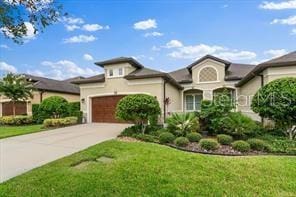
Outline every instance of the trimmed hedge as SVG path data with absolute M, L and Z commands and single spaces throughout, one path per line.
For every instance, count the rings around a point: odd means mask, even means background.
M 43 126 L 47 128 L 52 127 L 56 127 L 54 128 L 61 127 L 77 124 L 78 122 L 78 118 L 76 117 L 66 117 L 66 118 L 50 119 L 45 119 L 43 123 Z
M 233 149 L 241 152 L 249 152 L 250 150 L 250 144 L 245 141 L 241 140 L 239 140 L 232 143 L 232 145 Z
M 202 139 L 202 135 L 198 133 L 192 132 L 193 133 L 188 133 L 186 136 L 190 142 L 198 142 Z
M 217 140 L 220 144 L 225 145 L 230 145 L 231 144 L 233 140 L 232 136 L 227 135 L 223 134 L 219 134 L 221 135 L 217 135 Z
M 219 144 L 216 140 L 212 139 L 201 139 L 199 143 L 200 147 L 206 150 L 215 150 L 219 148 Z
M 33 123 L 33 119 L 32 116 L 25 116 L 19 115 L 21 116 L 6 116 L 0 117 L 0 125 L 16 125 L 16 126 L 20 125 L 31 124 Z
M 174 141 L 175 137 L 172 133 L 168 132 L 162 132 L 164 133 L 160 134 L 159 139 L 160 143 L 164 144 L 165 143 L 170 143 Z
M 248 143 L 250 144 L 251 149 L 259 151 L 269 151 L 267 152 L 271 151 L 271 148 L 269 144 L 268 144 L 264 141 L 259 139 L 253 138 L 252 139 L 248 139 L 247 142 Z
M 188 145 L 189 144 L 189 140 L 185 137 L 179 137 L 177 138 L 176 138 L 174 142 L 177 146 L 184 147 Z

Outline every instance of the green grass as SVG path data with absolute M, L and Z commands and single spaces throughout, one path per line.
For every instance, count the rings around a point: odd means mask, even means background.
M 15 136 L 27 134 L 37 132 L 44 130 L 42 127 L 42 125 L 27 125 L 25 126 L 0 126 L 0 139 L 3 138 L 5 138 Z
M 0 195 L 5 196 L 124 196 L 296 196 L 296 170 L 295 165 L 296 161 L 296 157 L 280 156 L 265 156 L 233 157 L 213 156 L 190 153 L 180 151 L 164 146 L 148 143 L 135 142 L 131 143 L 112 140 L 94 146 L 88 149 L 44 166 L 8 181 L 0 185 Z M 110 163 L 92 162 L 87 166 L 76 168 L 72 166 L 83 161 L 94 160 L 101 156 L 113 157 L 114 161 Z

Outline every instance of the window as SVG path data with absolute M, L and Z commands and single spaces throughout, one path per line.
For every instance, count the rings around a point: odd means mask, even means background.
M 199 73 L 199 82 L 209 82 L 218 81 L 218 75 L 216 69 L 212 67 L 204 67 L 206 68 L 202 68 Z
M 202 94 L 193 94 L 189 95 L 186 95 L 185 97 L 185 101 L 186 111 L 197 111 L 201 109 Z
M 124 72 L 123 68 L 112 68 L 114 69 L 110 69 L 106 70 L 108 71 L 108 77 L 110 78 L 123 76 L 124 75 L 123 71 Z
M 109 77 L 112 77 L 113 75 L 113 69 L 109 69 Z

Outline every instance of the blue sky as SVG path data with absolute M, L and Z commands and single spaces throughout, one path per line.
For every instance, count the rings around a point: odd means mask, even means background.
M 46 28 L 44 32 L 33 35 L 29 32 L 24 44 L 18 45 L 0 35 L 1 42 L 0 49 L 0 74 L 10 71 L 15 71 L 19 73 L 26 73 L 59 79 L 81 75 L 88 76 L 100 73 L 102 69 L 94 65 L 94 62 L 120 56 L 131 56 L 135 58 L 147 67 L 164 71 L 172 71 L 186 66 L 202 56 L 209 53 L 234 62 L 247 63 L 258 63 L 286 53 L 296 49 L 296 0 L 270 1 L 154 1 L 127 1 L 123 3 L 116 1 L 67 0 L 69 1 L 60 1 L 63 5 L 65 11 L 69 13 L 69 17 L 63 19 L 58 23 Z

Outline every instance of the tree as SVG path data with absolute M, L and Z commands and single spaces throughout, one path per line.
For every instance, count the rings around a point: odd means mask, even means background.
M 63 15 L 62 10 L 62 6 L 57 4 L 56 4 L 54 0 L 1 0 L 0 5 L 0 29 L 6 37 L 11 39 L 17 43 L 23 43 L 23 38 L 26 37 L 29 28 L 32 28 L 35 34 L 38 32 L 42 32 L 44 28 L 53 23 L 59 20 L 60 16 Z
M 143 133 L 145 132 L 146 126 L 147 123 L 149 118 L 155 116 L 160 115 L 161 112 L 159 104 L 157 100 L 153 96 L 142 94 L 136 94 L 134 95 L 129 95 L 122 98 L 117 105 L 116 112 L 116 117 L 119 119 L 127 121 L 131 121 L 138 125 L 140 125 Z
M 44 119 L 42 120 L 49 118 L 58 118 L 65 117 L 69 115 L 69 105 L 67 100 L 62 97 L 58 96 L 52 96 L 43 100 L 39 107 L 38 112 L 39 110 L 40 116 Z
M 284 78 L 275 80 L 267 84 L 258 90 L 256 94 L 254 95 L 251 106 L 252 110 L 257 113 L 263 118 L 267 118 L 274 121 L 277 125 L 284 129 L 286 135 L 288 135 L 290 139 L 294 139 L 296 135 L 296 77 L 290 77 L 288 78 Z
M 15 103 L 19 101 L 25 101 L 29 98 L 32 98 L 33 96 L 32 92 L 34 88 L 33 87 L 32 83 L 27 80 L 23 75 L 17 75 L 10 73 L 0 80 L 0 95 L 3 95 L 10 99 L 13 105 L 13 116 L 15 116 L 16 106 L 15 108 Z

